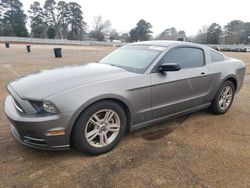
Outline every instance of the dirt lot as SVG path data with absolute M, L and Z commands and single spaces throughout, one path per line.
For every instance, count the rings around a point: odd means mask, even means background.
M 249 64 L 243 88 L 237 95 L 231 110 L 223 116 L 212 115 L 206 110 L 144 129 L 125 136 L 121 143 L 112 152 L 96 157 L 89 157 L 74 150 L 54 152 L 35 150 L 21 145 L 11 135 L 8 123 L 4 115 L 2 105 L 0 107 L 0 187 L 118 187 L 250 187 L 250 53 L 228 53 L 228 55 L 245 60 Z M 32 53 L 27 53 L 24 45 L 12 45 L 8 50 L 0 43 L 0 103 L 2 103 L 7 93 L 4 87 L 6 83 L 20 75 L 24 75 L 38 70 L 71 64 L 88 62 L 98 60 L 114 48 L 108 47 L 77 47 L 63 46 L 63 58 L 55 60 L 52 50 L 53 46 L 32 46 Z

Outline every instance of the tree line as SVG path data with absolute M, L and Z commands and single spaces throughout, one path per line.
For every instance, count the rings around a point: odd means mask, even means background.
M 211 25 L 202 27 L 198 32 L 196 36 L 187 37 L 184 30 L 177 31 L 177 29 L 173 27 L 165 29 L 162 33 L 153 38 L 152 35 L 152 24 L 143 19 L 139 20 L 134 28 L 133 28 L 127 33 L 118 33 L 116 29 L 112 29 L 110 20 L 105 20 L 100 16 L 94 17 L 92 23 L 92 30 L 87 31 L 88 26 L 87 25 L 83 18 L 83 13 L 79 4 L 75 2 L 70 2 L 50 0 L 46 0 L 42 6 L 38 1 L 34 1 L 31 5 L 27 16 L 24 12 L 22 3 L 18 0 L 0 0 L 0 36 L 10 36 L 27 37 L 56 39 L 83 40 L 87 38 L 100 41 L 109 40 L 120 40 L 128 42 L 142 41 L 154 39 L 159 40 L 184 40 L 198 43 L 209 44 L 250 44 L 250 22 L 244 22 L 240 20 L 233 20 L 223 27 L 216 23 L 212 23 Z M 26 29 L 28 24 L 30 32 Z
M 64 1 L 59 1 L 57 4 L 55 0 L 46 0 L 43 6 L 38 2 L 36 1 L 31 4 L 28 13 L 29 13 L 28 17 L 24 12 L 22 3 L 18 0 L 0 0 L 0 34 L 4 36 L 14 36 L 25 37 L 29 36 L 37 38 L 47 38 L 52 39 L 57 38 L 64 39 L 81 40 L 83 35 L 86 24 L 83 20 L 81 6 L 75 2 L 71 2 L 67 3 Z M 29 34 L 27 29 L 26 24 L 29 19 L 30 30 L 31 29 Z
M 150 35 L 151 31 L 152 25 L 144 20 L 140 20 L 137 24 L 137 26 L 130 31 L 130 41 L 136 41 L 140 40 L 140 41 L 153 39 L 160 40 L 178 40 L 182 41 L 183 40 L 203 44 L 250 44 L 250 22 L 244 22 L 240 20 L 234 20 L 230 22 L 222 28 L 222 26 L 216 23 L 212 23 L 211 25 L 207 26 L 203 26 L 198 32 L 196 36 L 187 37 L 185 31 L 181 30 L 177 32 L 177 29 L 173 27 L 165 29 L 164 31 L 154 38 Z
M 244 22 L 240 20 L 233 20 L 226 25 L 222 28 L 219 24 L 215 23 L 213 23 L 209 26 L 203 26 L 195 37 L 190 37 L 190 40 L 197 43 L 208 44 L 250 44 L 250 22 Z

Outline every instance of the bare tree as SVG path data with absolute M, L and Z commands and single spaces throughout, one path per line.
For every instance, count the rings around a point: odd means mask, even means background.
M 108 34 L 110 31 L 111 24 L 110 20 L 106 20 L 104 21 L 101 16 L 96 16 L 95 18 L 94 16 L 93 24 L 94 30 L 102 32 L 106 34 Z
M 90 36 L 98 40 L 104 40 L 104 37 L 105 35 L 110 33 L 110 30 L 111 24 L 110 20 L 105 20 L 105 22 L 101 16 L 97 16 L 95 17 L 94 17 L 93 21 L 92 25 L 93 23 L 93 31 L 90 32 Z
M 207 33 L 209 26 L 206 25 L 202 26 L 202 27 L 198 32 L 198 33 L 195 37 L 193 42 L 199 43 L 202 44 L 206 44 L 207 42 Z
M 110 34 L 110 39 L 111 41 L 115 40 L 119 40 L 120 38 L 119 34 L 115 29 L 111 29 Z

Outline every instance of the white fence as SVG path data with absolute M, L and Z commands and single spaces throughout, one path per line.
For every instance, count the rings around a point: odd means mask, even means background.
M 0 42 L 13 42 L 22 43 L 33 44 L 31 43 L 40 44 L 55 44 L 74 45 L 84 45 L 82 46 L 96 45 L 119 46 L 126 44 L 118 41 L 113 42 L 105 41 L 78 41 L 74 40 L 58 39 L 44 39 L 36 38 L 18 37 L 6 37 L 0 36 Z M 239 48 L 250 47 L 250 45 L 242 45 L 244 44 L 235 45 L 215 44 L 207 44 L 208 46 L 213 47 L 224 48 L 228 48 L 232 49 L 235 48 Z
M 81 45 L 85 46 L 94 45 L 104 45 L 111 46 L 115 45 L 118 46 L 125 45 L 121 42 L 117 42 L 99 41 L 78 41 L 74 40 L 58 39 L 43 39 L 35 38 L 17 37 L 6 37 L 0 36 L 0 42 L 10 42 L 25 43 L 29 44 L 33 43 L 40 44 L 56 44 L 73 45 Z

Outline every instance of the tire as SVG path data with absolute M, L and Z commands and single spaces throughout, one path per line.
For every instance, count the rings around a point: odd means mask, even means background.
M 225 81 L 217 92 L 217 93 L 213 101 L 212 100 L 211 109 L 212 113 L 220 115 L 226 113 L 230 108 L 233 102 L 235 93 L 235 89 L 234 84 L 230 81 Z M 228 94 L 232 94 L 231 95 L 231 99 L 229 102 L 229 95 L 226 97 L 225 92 L 226 94 L 226 89 L 231 89 L 228 92 Z M 224 102 L 221 103 L 221 101 L 225 101 L 225 100 L 228 101 L 224 103 Z
M 97 155 L 105 153 L 111 150 L 118 144 L 125 133 L 126 129 L 127 121 L 126 115 L 123 109 L 120 105 L 115 102 L 106 100 L 108 101 L 102 101 L 95 103 L 89 107 L 85 110 L 83 112 L 78 119 L 73 130 L 73 137 L 72 139 L 75 147 L 81 152 L 91 155 Z

